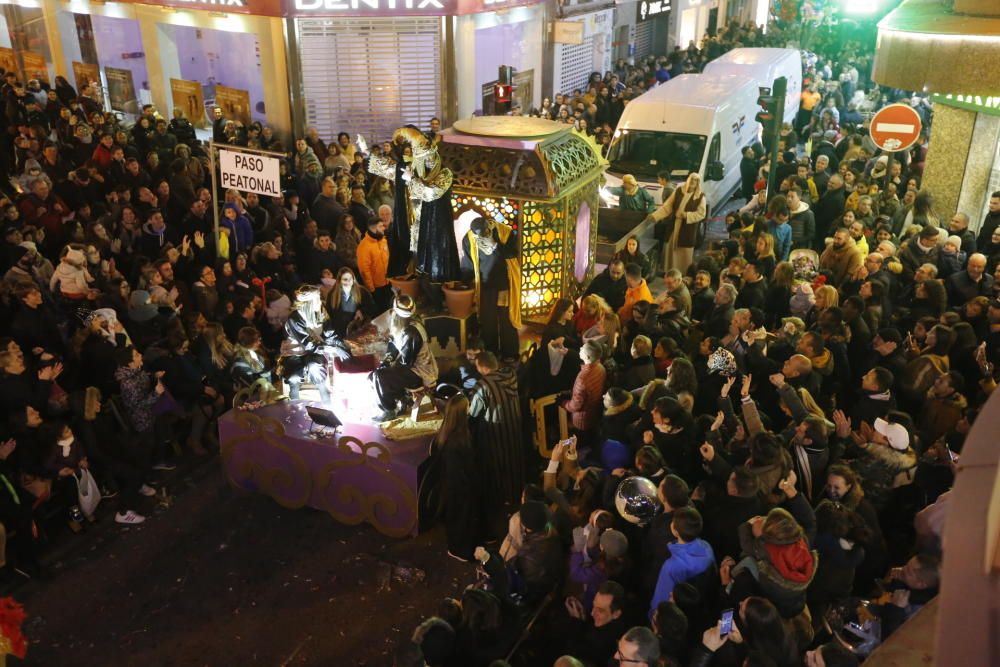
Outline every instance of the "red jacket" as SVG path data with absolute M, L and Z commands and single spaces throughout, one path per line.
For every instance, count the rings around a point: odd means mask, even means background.
M 49 195 L 47 199 L 43 201 L 35 193 L 30 193 L 21 199 L 17 206 L 26 224 L 44 227 L 47 238 L 54 242 L 62 238 L 63 217 L 69 214 L 70 209 L 60 198 L 53 194 Z M 44 208 L 44 212 L 39 211 Z
M 571 414 L 573 428 L 584 431 L 591 430 L 597 427 L 603 412 L 603 394 L 605 389 L 606 371 L 600 361 L 583 365 L 574 382 L 571 399 L 562 405 Z

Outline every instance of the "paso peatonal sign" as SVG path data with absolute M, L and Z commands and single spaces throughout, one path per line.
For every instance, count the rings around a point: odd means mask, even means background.
M 272 196 L 280 196 L 280 174 L 278 158 L 220 149 L 219 154 L 219 166 L 221 177 L 221 184 L 223 188 L 232 188 L 261 195 Z

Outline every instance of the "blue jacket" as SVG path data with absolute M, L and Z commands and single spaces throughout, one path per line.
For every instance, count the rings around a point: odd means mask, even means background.
M 237 216 L 235 221 L 231 221 L 223 214 L 220 218 L 220 226 L 228 227 L 231 231 L 230 236 L 230 247 L 233 258 L 237 252 L 249 252 L 254 242 L 254 235 L 252 226 L 249 218 L 245 215 L 240 213 L 237 207 L 234 204 L 228 203 L 222 208 L 231 208 L 237 212 Z
M 661 602 L 668 601 L 675 586 L 701 574 L 714 565 L 715 561 L 713 551 L 709 543 L 700 538 L 688 543 L 672 543 L 668 545 L 670 556 L 664 563 L 661 569 L 650 605 L 650 618 Z
M 769 223 L 769 232 L 775 239 L 774 255 L 779 262 L 788 260 L 792 244 L 792 230 L 789 223 L 779 224 L 772 220 Z

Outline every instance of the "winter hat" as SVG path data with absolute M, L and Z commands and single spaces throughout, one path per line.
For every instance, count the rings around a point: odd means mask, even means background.
M 36 243 L 32 241 L 24 241 L 19 244 L 19 247 L 23 248 L 31 252 L 38 252 Z
M 74 248 L 70 248 L 67 252 L 63 259 L 63 261 L 80 268 L 86 264 L 86 257 L 83 251 Z
M 887 422 L 886 420 L 879 418 L 875 420 L 874 428 L 876 432 L 886 437 L 891 447 L 896 450 L 901 451 L 906 451 L 909 447 L 909 434 L 904 426 L 900 424 Z
M 927 240 L 928 239 L 936 239 L 940 233 L 939 229 L 929 225 L 921 228 L 918 234 L 919 238 Z
M 544 503 L 537 501 L 529 501 L 522 504 L 519 510 L 519 514 L 521 523 L 524 528 L 530 531 L 536 532 L 544 530 L 550 521 L 550 513 L 548 508 Z
M 802 334 L 805 330 L 805 323 L 801 318 L 792 316 L 794 317 L 785 317 L 781 319 L 781 321 L 783 328 L 790 329 L 789 333 L 793 333 L 796 335 Z
M 956 235 L 952 235 L 948 236 L 945 243 L 948 244 L 952 244 L 957 250 L 961 250 L 962 244 L 962 238 Z
M 613 470 L 619 468 L 627 468 L 632 464 L 633 456 L 627 446 L 618 440 L 605 440 L 600 450 L 602 467 L 606 470 Z
M 128 316 L 133 322 L 142 323 L 147 322 L 156 317 L 158 313 L 158 307 L 150 302 L 150 295 L 148 291 L 144 290 L 136 290 L 131 293 L 129 297 Z
M 794 295 L 790 298 L 790 309 L 793 314 L 798 315 L 807 313 L 815 304 L 815 296 L 812 288 L 810 284 L 804 282 L 799 284 Z
M 735 356 L 728 350 L 719 346 L 709 357 L 707 363 L 709 373 L 717 373 L 725 377 L 730 377 L 736 374 L 737 369 Z
M 600 546 L 606 558 L 615 559 L 621 558 L 626 555 L 628 548 L 628 541 L 625 535 L 619 531 L 614 529 L 610 529 L 602 533 L 600 539 Z
M 876 161 L 871 172 L 872 178 L 878 179 L 884 177 L 886 174 L 888 163 L 888 156 L 881 156 Z

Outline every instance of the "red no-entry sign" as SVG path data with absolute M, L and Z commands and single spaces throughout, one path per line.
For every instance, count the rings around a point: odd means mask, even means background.
M 921 129 L 921 118 L 915 110 L 906 104 L 893 104 L 880 109 L 873 117 L 870 124 L 870 135 L 876 146 L 883 150 L 891 152 L 905 150 L 914 144 L 919 136 Z

